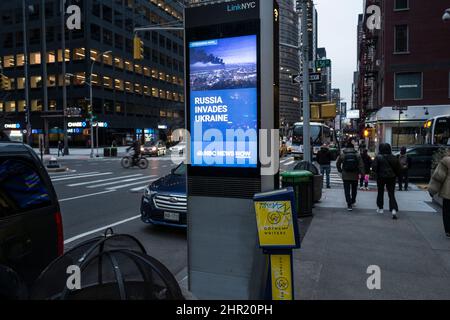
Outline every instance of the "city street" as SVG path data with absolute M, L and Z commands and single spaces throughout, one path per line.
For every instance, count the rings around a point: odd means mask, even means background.
M 107 227 L 112 226 L 114 232 L 130 234 L 138 238 L 144 245 L 149 254 L 160 260 L 177 276 L 187 266 L 187 253 L 186 230 L 167 227 L 147 225 L 140 220 L 140 203 L 143 191 L 150 183 L 170 173 L 171 169 L 177 166 L 172 160 L 170 156 L 148 158 L 150 166 L 145 171 L 137 168 L 123 169 L 120 164 L 120 158 L 112 158 L 86 159 L 82 160 L 58 158 L 61 165 L 67 167 L 69 171 L 62 173 L 50 173 L 51 178 L 60 202 L 64 228 L 65 251 L 79 243 L 102 233 Z M 291 156 L 281 159 L 281 171 L 291 170 L 297 164 Z M 80 153 L 74 150 L 75 154 Z

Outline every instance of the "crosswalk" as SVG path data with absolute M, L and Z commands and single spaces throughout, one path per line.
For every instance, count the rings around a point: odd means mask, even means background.
M 136 174 L 127 174 L 118 176 L 112 172 L 107 172 L 91 171 L 93 172 L 77 173 L 57 174 L 49 175 L 53 183 L 62 184 L 66 187 L 71 188 L 81 188 L 91 191 L 89 192 L 98 191 L 101 193 L 112 192 L 120 190 L 127 190 L 133 193 L 141 192 L 153 182 L 157 180 L 158 176 L 154 175 Z

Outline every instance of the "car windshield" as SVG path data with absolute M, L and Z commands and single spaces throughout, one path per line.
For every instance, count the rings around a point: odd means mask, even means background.
M 174 171 L 173 174 L 175 175 L 182 176 L 186 175 L 186 165 L 184 164 L 179 165 Z

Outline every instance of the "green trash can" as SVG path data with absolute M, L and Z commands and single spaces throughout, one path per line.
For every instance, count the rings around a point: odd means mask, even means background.
M 299 170 L 297 171 L 288 171 L 281 174 L 282 180 L 282 184 L 283 188 L 289 187 L 293 187 L 295 196 L 295 203 L 297 211 L 299 217 L 312 216 L 313 200 L 313 180 L 314 174 L 308 171 Z
M 104 157 L 110 157 L 111 155 L 111 148 L 104 148 L 104 153 L 103 151 Z

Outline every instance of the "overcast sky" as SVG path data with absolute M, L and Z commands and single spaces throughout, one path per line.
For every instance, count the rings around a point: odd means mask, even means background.
M 316 8 L 318 12 L 318 46 L 326 48 L 328 58 L 332 60 L 332 88 L 339 88 L 341 91 L 341 97 L 345 98 L 349 108 L 350 107 L 353 76 L 353 72 L 356 71 L 357 39 L 357 24 L 358 14 L 362 13 L 363 0 L 315 0 Z

